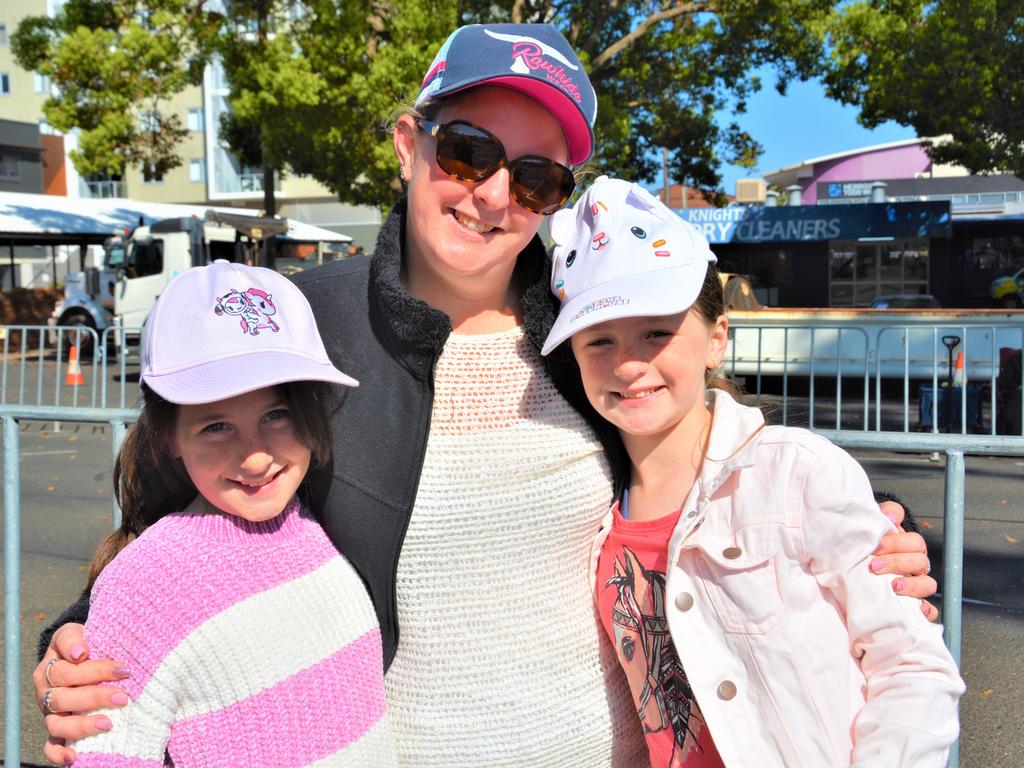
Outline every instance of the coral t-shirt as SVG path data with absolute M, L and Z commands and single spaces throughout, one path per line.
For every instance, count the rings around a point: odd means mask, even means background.
M 616 654 L 627 676 L 635 704 L 644 729 L 652 768 L 724 768 L 672 643 L 665 614 L 665 578 L 669 540 L 682 510 L 653 520 L 637 521 L 624 519 L 617 503 L 613 510 L 612 528 L 599 556 L 597 574 L 597 591 L 601 621 L 616 650 Z

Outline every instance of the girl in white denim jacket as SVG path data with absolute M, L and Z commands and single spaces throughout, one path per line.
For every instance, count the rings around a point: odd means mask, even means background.
M 627 675 L 646 734 L 652 765 L 692 768 L 788 767 L 941 768 L 958 733 L 957 702 L 965 687 L 936 627 L 924 619 L 915 600 L 894 594 L 889 580 L 871 574 L 868 566 L 877 543 L 892 524 L 879 513 L 864 471 L 846 452 L 806 430 L 765 425 L 759 410 L 738 404 L 725 390 L 705 388 L 725 353 L 728 327 L 715 260 L 704 237 L 638 186 L 601 177 L 572 209 L 555 213 L 550 226 L 556 244 L 551 287 L 563 305 L 542 353 L 546 355 L 570 338 L 587 396 L 598 413 L 618 427 L 631 461 L 630 489 L 610 511 L 594 553 L 595 587 L 601 619 Z

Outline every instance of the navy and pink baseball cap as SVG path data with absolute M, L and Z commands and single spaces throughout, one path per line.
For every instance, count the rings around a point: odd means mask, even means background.
M 181 272 L 164 288 L 144 325 L 142 341 L 140 379 L 165 400 L 178 404 L 210 403 L 282 383 L 309 380 L 357 387 L 358 382 L 335 367 L 329 359 L 307 299 L 293 282 L 273 270 L 220 260 Z
M 518 90 L 542 104 L 559 122 L 567 141 L 570 165 L 581 165 L 592 155 L 594 142 L 593 127 L 597 110 L 596 95 L 587 75 L 569 43 L 552 24 L 480 24 L 463 26 L 452 33 L 437 53 L 422 83 L 416 106 L 421 106 L 432 100 L 484 84 L 497 85 Z

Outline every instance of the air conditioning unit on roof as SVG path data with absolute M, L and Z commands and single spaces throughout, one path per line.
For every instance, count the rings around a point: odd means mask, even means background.
M 762 179 L 741 179 L 736 181 L 736 202 L 743 204 L 762 204 L 766 201 L 767 186 L 766 182 Z

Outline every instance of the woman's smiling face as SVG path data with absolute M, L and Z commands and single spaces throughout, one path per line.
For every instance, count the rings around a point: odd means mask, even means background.
M 416 270 L 418 276 L 460 294 L 474 294 L 474 282 L 491 286 L 510 276 L 517 256 L 536 234 L 543 217 L 522 207 L 510 195 L 508 169 L 502 168 L 480 183 L 456 180 L 439 168 L 436 162 L 436 140 L 416 128 L 411 116 L 401 117 L 396 128 L 395 147 L 409 179 L 408 197 L 407 240 L 409 267 Z M 482 86 L 447 100 L 433 119 L 441 125 L 458 119 L 487 130 L 503 144 L 508 161 L 527 155 L 538 155 L 568 165 L 568 150 L 561 126 L 546 108 L 520 92 L 497 86 Z

